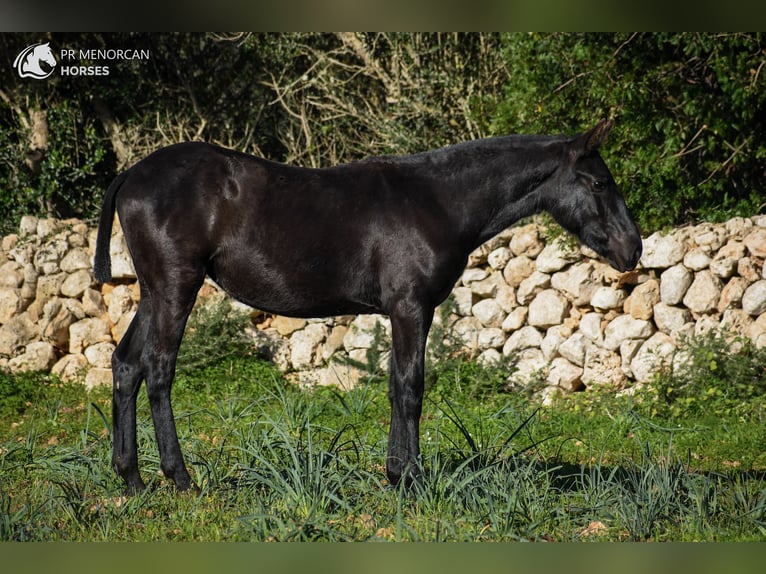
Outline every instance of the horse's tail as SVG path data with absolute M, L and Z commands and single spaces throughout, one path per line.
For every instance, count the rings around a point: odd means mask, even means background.
M 104 283 L 111 281 L 112 277 L 111 271 L 110 246 L 111 233 L 116 206 L 116 195 L 119 189 L 127 178 L 128 171 L 126 171 L 116 177 L 110 185 L 105 195 L 103 200 L 97 236 L 94 260 L 94 274 L 97 281 Z

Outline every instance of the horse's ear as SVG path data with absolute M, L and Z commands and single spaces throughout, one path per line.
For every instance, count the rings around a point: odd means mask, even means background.
M 614 124 L 614 120 L 601 119 L 595 127 L 589 131 L 581 135 L 579 140 L 583 142 L 583 149 L 584 153 L 590 153 L 597 150 L 610 132 Z

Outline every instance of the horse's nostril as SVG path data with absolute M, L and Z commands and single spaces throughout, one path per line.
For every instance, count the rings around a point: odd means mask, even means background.
M 642 254 L 642 247 L 641 243 L 639 243 L 634 252 L 632 258 L 632 267 L 635 267 L 638 263 Z

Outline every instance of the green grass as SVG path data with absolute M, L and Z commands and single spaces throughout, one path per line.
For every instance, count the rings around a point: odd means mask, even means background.
M 384 468 L 389 412 L 385 374 L 369 367 L 369 377 L 348 393 L 332 388 L 302 389 L 286 381 L 276 369 L 235 341 L 233 348 L 217 342 L 211 348 L 211 329 L 225 339 L 231 327 L 217 322 L 243 320 L 223 311 L 218 317 L 200 316 L 210 324 L 196 336 L 193 322 L 184 344 L 184 357 L 209 356 L 179 370 L 172 396 L 182 448 L 200 494 L 180 494 L 162 477 L 146 393 L 140 392 L 138 402 L 139 463 L 150 488 L 133 498 L 122 497 L 123 484 L 111 471 L 111 390 L 103 387 L 90 391 L 42 374 L 12 375 L 0 372 L 0 541 L 705 541 L 766 540 L 766 405 L 761 377 L 765 353 L 746 346 L 735 349 L 718 336 L 691 342 L 690 365 L 664 374 L 632 396 L 594 390 L 565 397 L 542 409 L 529 392 L 505 392 L 502 385 L 512 365 L 486 367 L 452 356 L 430 367 L 421 428 L 423 486 L 415 493 L 388 485 Z
M 174 404 L 183 450 L 201 494 L 180 494 L 162 478 L 145 394 L 139 396 L 140 465 L 151 486 L 145 493 L 125 500 L 121 483 L 110 470 L 110 393 L 106 388 L 91 391 L 41 378 L 45 392 L 22 412 L 3 416 L 0 433 L 0 540 L 306 541 L 379 540 L 411 541 L 614 540 L 766 540 L 766 485 L 763 480 L 763 404 L 752 404 L 751 415 L 687 420 L 658 418 L 640 399 L 601 393 L 581 393 L 542 410 L 521 395 L 491 392 L 486 383 L 498 374 L 455 359 L 440 367 L 425 404 L 422 428 L 424 484 L 417 496 L 387 485 L 383 468 L 389 412 L 384 378 L 373 378 L 348 393 L 326 388 L 305 391 L 289 384 L 267 363 L 248 357 L 228 359 L 179 379 L 174 390 Z M 210 392 L 227 382 L 231 391 Z

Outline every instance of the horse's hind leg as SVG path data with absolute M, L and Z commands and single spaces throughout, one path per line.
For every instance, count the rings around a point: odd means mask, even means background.
M 136 315 L 112 356 L 113 384 L 113 448 L 112 465 L 116 473 L 125 480 L 129 494 L 144 490 L 145 484 L 141 478 L 138 466 L 136 428 L 136 397 L 143 377 L 142 366 L 142 356 L 147 338 L 150 315 L 150 302 L 147 294 L 142 294 Z
M 204 269 L 199 272 L 187 275 L 185 280 L 181 274 L 166 274 L 168 278 L 172 277 L 173 284 L 153 285 L 152 317 L 147 344 L 144 349 L 143 362 L 145 370 L 146 384 L 160 455 L 160 464 L 164 475 L 175 483 L 179 490 L 188 490 L 192 485 L 191 478 L 186 468 L 178 439 L 171 403 L 171 387 L 175 372 L 176 361 L 186 322 L 195 302 L 197 292 L 204 278 Z

